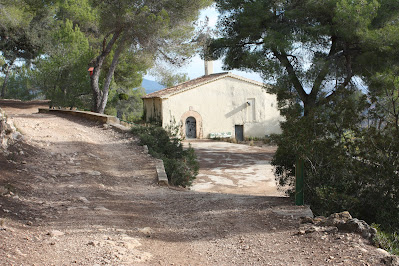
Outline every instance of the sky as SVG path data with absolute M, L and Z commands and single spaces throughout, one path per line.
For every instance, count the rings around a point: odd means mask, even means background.
M 194 56 L 189 63 L 180 68 L 176 69 L 176 73 L 187 73 L 189 78 L 192 79 L 197 78 L 205 74 L 205 69 L 203 60 L 201 59 L 199 55 Z M 204 21 L 206 16 L 209 18 L 209 26 L 215 29 L 219 13 L 213 6 L 206 9 L 202 10 L 199 20 Z M 230 70 L 227 72 L 231 72 L 237 75 L 250 79 L 261 82 L 263 81 L 260 75 L 256 73 L 252 72 L 246 72 L 235 70 Z M 223 64 L 221 59 L 213 62 L 213 73 L 225 72 L 227 71 L 222 69 Z M 149 74 L 144 77 L 144 78 L 155 81 L 155 77 Z

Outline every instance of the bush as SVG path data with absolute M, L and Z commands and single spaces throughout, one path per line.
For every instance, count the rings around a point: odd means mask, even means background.
M 292 187 L 288 192 L 292 197 L 295 180 L 295 161 L 298 156 L 304 160 L 305 174 L 305 202 L 310 205 L 316 215 L 328 216 L 329 214 L 346 210 L 353 215 L 370 223 L 379 223 L 382 229 L 388 232 L 393 232 L 399 230 L 399 131 L 394 127 L 377 127 L 371 124 L 364 125 L 365 115 L 369 115 L 374 110 L 368 109 L 368 113 L 361 112 L 364 108 L 359 99 L 356 101 L 346 98 L 337 103 L 319 109 L 312 115 L 306 117 L 300 116 L 288 120 L 282 124 L 283 134 L 273 137 L 279 146 L 272 163 L 275 167 L 276 178 L 280 185 Z
M 194 151 L 190 146 L 188 149 L 184 150 L 180 140 L 175 136 L 171 135 L 164 129 L 162 127 L 150 125 L 151 126 L 136 126 L 132 128 L 132 133 L 139 137 L 141 145 L 147 145 L 151 155 L 164 161 L 165 171 L 168 177 L 169 183 L 174 186 L 179 186 L 186 187 L 191 185 L 193 180 L 195 179 L 198 173 L 199 167 Z
M 134 89 L 119 88 L 110 90 L 107 104 L 105 111 L 107 115 L 117 116 L 119 119 L 130 122 L 135 122 L 141 119 L 143 112 L 143 104 L 141 98 L 145 93 L 142 88 Z
M 399 235 L 397 232 L 389 233 L 385 232 L 381 230 L 379 225 L 375 224 L 371 225 L 376 229 L 377 229 L 377 234 L 373 240 L 376 245 L 377 246 L 385 250 L 386 250 L 392 254 L 399 255 Z

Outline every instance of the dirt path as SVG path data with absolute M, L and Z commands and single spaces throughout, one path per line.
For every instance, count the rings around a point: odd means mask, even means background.
M 315 232 L 303 235 L 298 234 L 299 221 L 294 215 L 284 215 L 295 209 L 286 198 L 186 191 L 178 191 L 156 186 L 154 160 L 145 154 L 131 136 L 117 133 L 100 125 L 73 118 L 37 113 L 37 105 L 20 103 L 14 104 L 0 102 L 0 106 L 13 118 L 17 127 L 24 135 L 24 140 L 9 149 L 13 152 L 6 156 L 0 152 L 0 245 L 0 265 L 100 265 L 104 264 L 119 265 L 353 265 L 378 265 L 383 255 L 357 235 L 337 232 Z
M 200 166 L 199 174 L 193 183 L 192 190 L 202 192 L 223 193 L 253 195 L 284 196 L 283 192 L 278 190 L 276 184 L 272 169 L 271 160 L 276 149 L 274 146 L 260 147 L 218 141 L 206 140 L 184 140 L 184 146 L 191 145 L 195 150 Z

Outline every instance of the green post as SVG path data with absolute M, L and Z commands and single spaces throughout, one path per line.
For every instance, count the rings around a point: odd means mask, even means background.
M 303 159 L 301 159 L 297 158 L 296 161 L 295 173 L 296 177 L 295 190 L 295 204 L 298 206 L 303 206 L 304 204 L 304 189 L 303 191 L 304 185 L 304 163 Z

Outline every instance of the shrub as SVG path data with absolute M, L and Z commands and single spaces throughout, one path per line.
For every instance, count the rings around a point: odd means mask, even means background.
M 168 177 L 169 183 L 174 186 L 179 186 L 186 187 L 191 185 L 198 173 L 199 167 L 193 148 L 191 146 L 187 149 L 183 149 L 180 139 L 170 133 L 163 128 L 158 126 L 150 125 L 148 126 L 136 126 L 132 128 L 132 133 L 138 136 L 140 140 L 140 145 L 147 145 L 151 155 L 164 161 L 165 171 Z
M 123 100 L 127 101 L 129 99 L 129 95 L 125 93 L 119 93 L 118 98 L 119 96 L 119 100 Z
M 332 213 L 347 210 L 353 215 L 370 223 L 379 223 L 382 229 L 388 232 L 393 232 L 399 230 L 399 131 L 394 127 L 385 126 L 377 127 L 371 124 L 365 125 L 364 115 L 369 115 L 373 110 L 368 109 L 368 113 L 362 112 L 363 106 L 347 98 L 341 101 L 330 108 L 320 108 L 311 116 L 294 118 L 282 123 L 283 134 L 273 137 L 279 146 L 272 163 L 275 167 L 276 178 L 280 185 L 293 188 L 287 192 L 292 196 L 295 179 L 295 163 L 296 157 L 300 157 L 304 160 L 305 174 L 305 202 L 310 205 L 315 214 L 327 216 Z
M 376 245 L 377 246 L 385 250 L 386 250 L 392 254 L 399 255 L 399 235 L 397 232 L 389 233 L 385 232 L 381 230 L 379 225 L 375 224 L 372 224 L 372 228 L 373 226 L 376 230 L 377 228 L 377 234 L 373 240 Z
M 107 105 L 105 111 L 106 114 L 119 117 L 119 119 L 130 122 L 134 122 L 140 120 L 143 113 L 143 105 L 142 101 L 140 97 L 144 95 L 143 89 L 131 89 L 119 88 L 110 90 Z

